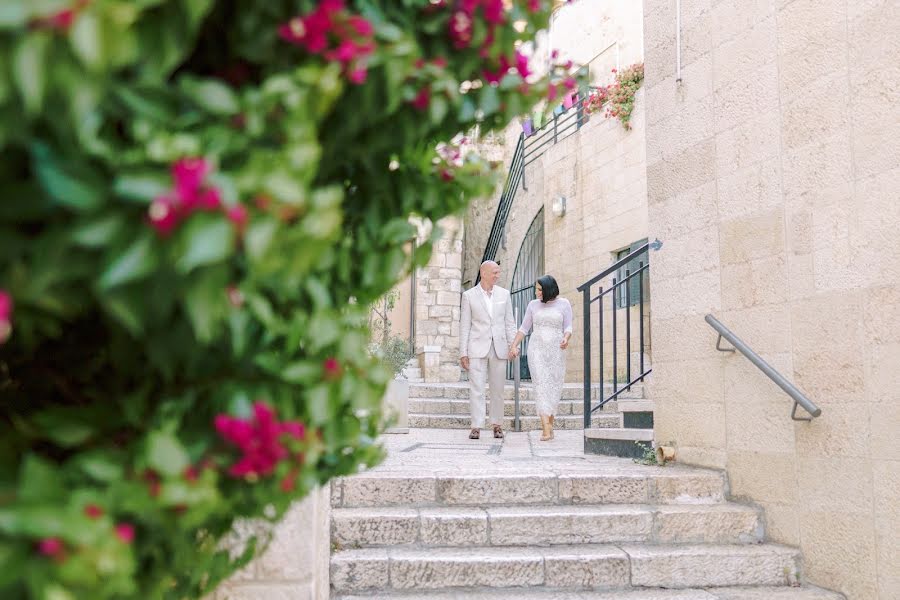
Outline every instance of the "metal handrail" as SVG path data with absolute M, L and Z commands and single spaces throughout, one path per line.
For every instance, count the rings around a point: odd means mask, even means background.
M 524 134 L 520 135 L 502 191 L 489 236 L 482 258 L 482 262 L 495 259 L 507 218 L 515 195 L 522 178 L 524 167 Z M 480 270 L 476 277 L 476 285 L 480 280 Z
M 718 350 L 725 352 L 739 351 L 768 377 L 794 400 L 794 404 L 791 416 L 793 420 L 808 421 L 821 415 L 821 409 L 793 384 L 779 373 L 746 344 L 711 314 L 706 314 L 705 320 L 719 335 L 716 346 Z M 812 417 L 798 417 L 796 413 L 798 405 L 803 407 Z M 734 348 L 724 348 L 719 344 L 724 337 Z

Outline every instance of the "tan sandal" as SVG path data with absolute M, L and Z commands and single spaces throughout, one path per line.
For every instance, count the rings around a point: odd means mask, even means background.
M 469 439 L 471 439 L 475 440 L 480 439 L 480 430 L 477 428 L 473 428 L 470 433 L 469 435 Z
M 540 441 L 548 441 L 553 438 L 553 434 L 552 430 L 550 426 L 550 418 L 542 415 L 540 417 L 542 428 L 542 436 L 540 437 Z
M 493 425 L 493 434 L 494 438 L 501 439 L 505 438 L 504 437 L 504 433 L 503 433 L 501 425 Z

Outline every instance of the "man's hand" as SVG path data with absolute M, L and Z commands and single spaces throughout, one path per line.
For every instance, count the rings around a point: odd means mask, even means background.
M 460 364 L 463 369 L 467 371 L 469 370 L 469 357 L 465 356 L 460 358 Z
M 509 349 L 509 351 L 508 355 L 509 359 L 514 359 L 519 356 L 520 351 L 519 350 L 518 346 L 514 346 Z
M 561 342 L 560 344 L 560 348 L 564 350 L 567 349 L 569 343 L 569 339 L 568 337 L 564 337 Z

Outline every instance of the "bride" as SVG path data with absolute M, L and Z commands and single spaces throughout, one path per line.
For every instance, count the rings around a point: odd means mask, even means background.
M 554 438 L 553 427 L 557 408 L 561 396 L 565 372 L 565 352 L 572 334 L 573 313 L 569 302 L 565 297 L 560 298 L 558 284 L 552 276 L 544 275 L 537 280 L 535 288 L 536 299 L 529 303 L 522 324 L 509 348 L 509 355 L 512 359 L 519 354 L 519 344 L 533 327 L 534 331 L 529 341 L 527 360 L 533 383 L 537 410 L 541 420 L 542 428 L 541 442 Z

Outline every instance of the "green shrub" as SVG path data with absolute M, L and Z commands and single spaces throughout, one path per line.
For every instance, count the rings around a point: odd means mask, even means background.
M 436 221 L 492 187 L 493 175 L 480 158 L 437 155 L 436 144 L 480 123 L 483 131 L 499 129 L 545 94 L 572 81 L 525 82 L 513 50 L 547 20 L 550 2 L 522 1 L 503 13 L 500 0 L 433 3 L 428 0 L 322 0 L 4 0 L 0 15 L 0 400 L 0 592 L 2 598 L 201 598 L 259 550 L 253 542 L 234 557 L 223 542 L 238 518 L 280 519 L 289 504 L 332 477 L 378 461 L 379 402 L 391 373 L 368 353 L 367 308 L 432 251 L 429 242 L 407 256 L 411 214 Z

